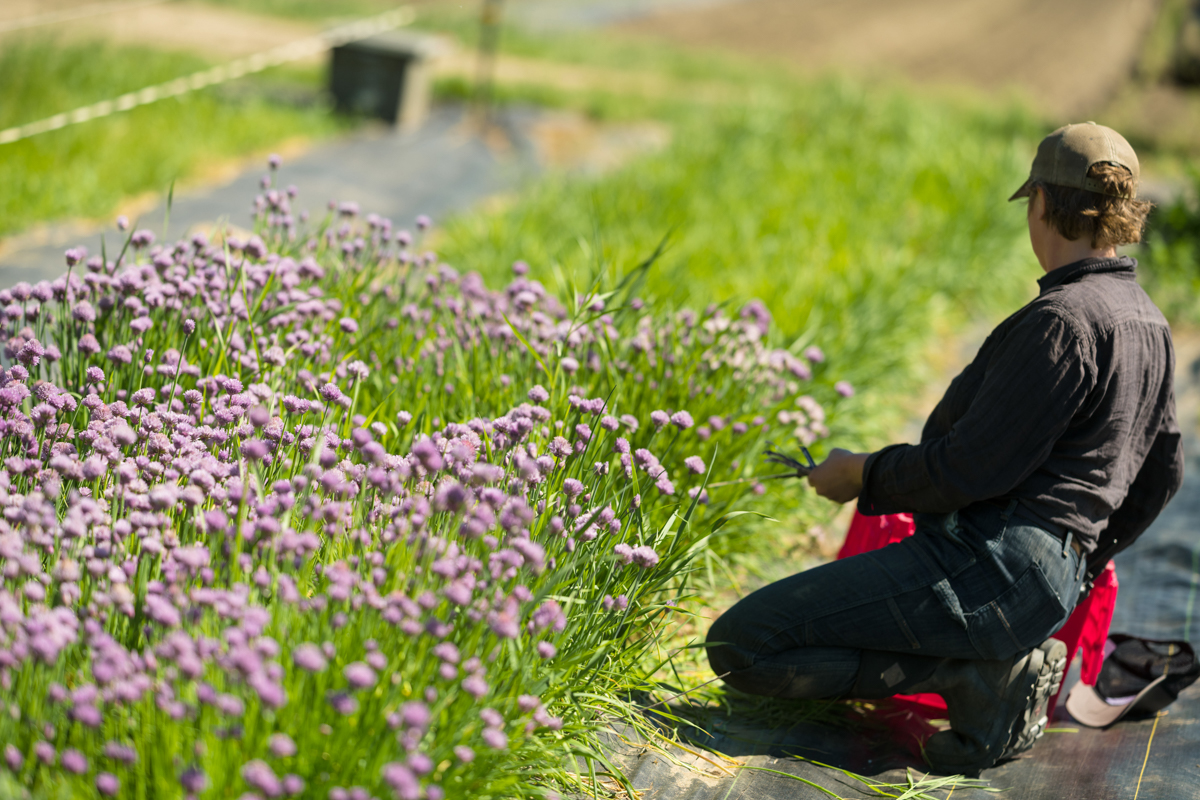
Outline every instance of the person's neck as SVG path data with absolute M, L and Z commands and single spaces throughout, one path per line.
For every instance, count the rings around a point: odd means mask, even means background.
M 1115 247 L 1096 248 L 1092 247 L 1090 241 L 1086 239 L 1069 240 L 1060 236 L 1053 236 L 1046 242 L 1045 252 L 1039 254 L 1039 261 L 1045 273 L 1049 273 L 1061 267 L 1089 258 L 1115 258 L 1117 255 Z

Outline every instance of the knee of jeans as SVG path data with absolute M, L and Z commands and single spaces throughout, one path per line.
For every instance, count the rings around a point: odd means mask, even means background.
M 755 674 L 750 671 L 744 670 L 740 672 L 731 671 L 726 674 L 722 672 L 716 673 L 721 677 L 724 684 L 739 691 L 749 694 L 763 696 L 772 696 L 774 687 L 763 685 L 763 676 Z
M 753 659 L 749 652 L 737 642 L 734 633 L 736 626 L 731 625 L 726 614 L 713 623 L 706 638 L 706 651 L 710 666 L 717 675 L 748 668 L 753 665 Z

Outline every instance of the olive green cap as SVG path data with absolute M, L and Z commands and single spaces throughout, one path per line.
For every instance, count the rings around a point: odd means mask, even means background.
M 1107 194 L 1101 182 L 1088 176 L 1088 170 L 1096 163 L 1110 163 L 1122 166 L 1130 171 L 1134 180 L 1134 197 L 1139 176 L 1139 163 L 1135 152 L 1128 142 L 1115 130 L 1090 122 L 1067 125 L 1058 129 L 1043 139 L 1039 146 L 1031 168 L 1030 177 L 1008 200 L 1031 196 L 1031 185 L 1034 181 Z

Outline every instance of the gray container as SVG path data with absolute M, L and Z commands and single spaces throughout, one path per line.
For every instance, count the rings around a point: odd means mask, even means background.
M 436 53 L 435 43 L 427 37 L 404 31 L 390 31 L 335 47 L 331 51 L 330 88 L 337 112 L 378 118 L 408 131 L 417 128 L 427 118 L 429 107 L 429 62 Z

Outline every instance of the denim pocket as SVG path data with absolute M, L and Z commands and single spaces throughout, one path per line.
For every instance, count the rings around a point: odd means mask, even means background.
M 1005 659 L 1018 652 L 1038 645 L 1061 626 L 1068 615 L 1068 611 L 1038 565 L 1029 566 L 1009 589 L 968 615 L 968 632 L 973 645 L 982 659 L 992 660 Z
M 976 564 L 976 551 L 964 539 L 964 530 L 959 521 L 957 511 L 947 515 L 923 515 L 915 534 L 910 540 L 926 568 L 943 574 L 949 578 L 954 578 Z

